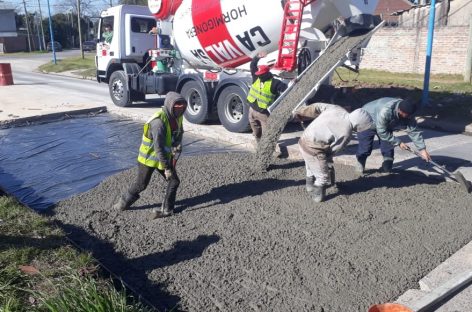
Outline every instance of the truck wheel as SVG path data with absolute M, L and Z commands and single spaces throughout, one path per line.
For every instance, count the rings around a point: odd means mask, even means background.
M 239 86 L 229 86 L 222 91 L 218 99 L 217 107 L 219 119 L 221 123 L 228 131 L 235 132 L 247 132 L 249 128 L 248 116 L 249 112 L 249 107 L 246 102 L 246 93 Z
M 185 112 L 185 117 L 189 122 L 197 124 L 201 124 L 207 121 L 209 113 L 209 108 L 208 97 L 205 90 L 195 81 L 190 81 L 185 83 L 180 93 L 186 100 L 188 104 L 187 108 Z
M 128 87 L 127 77 L 124 71 L 119 70 L 112 73 L 110 77 L 109 84 L 109 92 L 112 100 L 115 105 L 122 107 L 126 107 L 132 104 L 130 96 L 130 91 Z

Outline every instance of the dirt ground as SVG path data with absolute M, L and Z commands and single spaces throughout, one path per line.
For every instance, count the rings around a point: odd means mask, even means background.
M 415 288 L 419 279 L 472 239 L 470 197 L 456 184 L 443 182 L 406 172 L 397 172 L 388 176 L 373 172 L 359 181 L 351 167 L 336 166 L 338 186 L 329 190 L 327 202 L 315 204 L 304 189 L 304 163 L 299 161 L 279 160 L 265 173 L 254 173 L 247 161 L 252 157 L 247 154 L 214 154 L 205 156 L 183 157 L 177 165 L 181 181 L 175 215 L 167 219 L 148 220 L 151 208 L 159 205 L 163 196 L 164 180 L 156 174 L 142 197 L 129 211 L 121 212 L 111 210 L 112 203 L 119 194 L 135 177 L 134 168 L 114 175 L 92 190 L 59 203 L 53 211 L 53 216 L 80 246 L 93 252 L 94 256 L 162 311 L 172 309 L 186 311 L 365 311 L 372 304 L 393 300 L 409 288 Z

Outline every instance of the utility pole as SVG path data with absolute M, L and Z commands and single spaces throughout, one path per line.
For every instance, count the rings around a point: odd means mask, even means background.
M 38 0 L 39 9 L 40 19 L 40 24 L 42 36 L 42 41 L 44 50 L 46 50 L 46 45 L 44 32 L 43 23 L 43 19 L 41 7 L 40 0 Z
M 54 36 L 52 24 L 52 20 L 51 16 L 50 5 L 49 0 L 47 0 L 48 10 L 48 16 L 49 26 L 51 45 L 53 57 L 53 62 L 56 66 L 57 62 L 56 55 L 54 44 Z
M 113 5 L 112 0 L 110 0 L 110 7 L 114 6 Z
M 42 45 L 40 32 L 40 28 L 38 24 L 39 21 L 40 23 L 40 19 L 37 15 L 35 11 L 35 13 L 33 23 L 33 27 L 36 26 L 36 32 L 38 39 L 38 50 L 43 50 Z
M 82 43 L 81 23 L 80 12 L 80 0 L 77 0 L 77 7 L 78 23 L 79 41 L 79 45 L 81 53 L 81 56 L 83 60 L 84 58 L 84 53 Z
M 467 54 L 466 65 L 464 78 L 464 82 L 469 83 L 471 83 L 472 81 L 471 73 L 472 69 L 472 15 L 470 16 L 469 29 L 469 36 Z
M 70 26 L 71 38 L 72 46 L 74 49 L 75 45 L 75 40 L 74 29 L 73 16 L 73 12 L 71 8 L 70 15 Z
M 427 107 L 429 100 L 429 91 L 430 71 L 432 55 L 433 43 L 434 32 L 435 20 L 435 6 L 436 0 L 431 0 L 429 15 L 429 23 L 428 30 L 427 47 L 426 56 L 425 71 L 423 91 L 422 100 L 422 105 Z
M 27 12 L 25 0 L 23 0 L 24 9 L 25 13 L 25 21 L 27 30 L 28 42 L 29 52 L 31 52 L 32 51 L 31 44 L 30 34 L 29 25 L 28 13 Z

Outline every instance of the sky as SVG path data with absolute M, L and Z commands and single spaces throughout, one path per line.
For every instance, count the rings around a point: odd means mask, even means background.
M 59 13 L 64 13 L 70 11 L 72 7 L 71 2 L 75 3 L 75 0 L 49 0 L 50 7 L 52 15 Z M 39 7 L 40 5 L 43 16 L 47 16 L 48 7 L 47 6 L 47 0 L 24 0 L 26 5 L 26 10 L 30 13 L 35 12 L 35 11 L 39 12 Z M 6 7 L 15 8 L 19 14 L 24 14 L 23 0 L 0 0 L 0 6 Z M 111 1 L 115 5 L 117 4 L 117 0 L 92 0 L 93 5 L 92 10 L 99 12 L 105 8 L 109 7 Z

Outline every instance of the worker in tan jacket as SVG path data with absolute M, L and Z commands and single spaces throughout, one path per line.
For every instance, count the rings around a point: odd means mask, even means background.
M 304 131 L 299 141 L 299 146 L 301 154 L 305 161 L 306 171 L 306 190 L 312 194 L 314 202 L 322 202 L 325 198 L 325 193 L 327 185 L 334 185 L 335 176 L 333 162 L 333 155 L 339 152 L 349 143 L 352 133 L 363 131 L 372 127 L 372 120 L 368 113 L 361 108 L 349 113 L 343 108 L 337 105 L 322 103 L 315 103 L 298 109 L 294 114 L 294 119 L 298 120 L 309 119 L 314 119 Z

